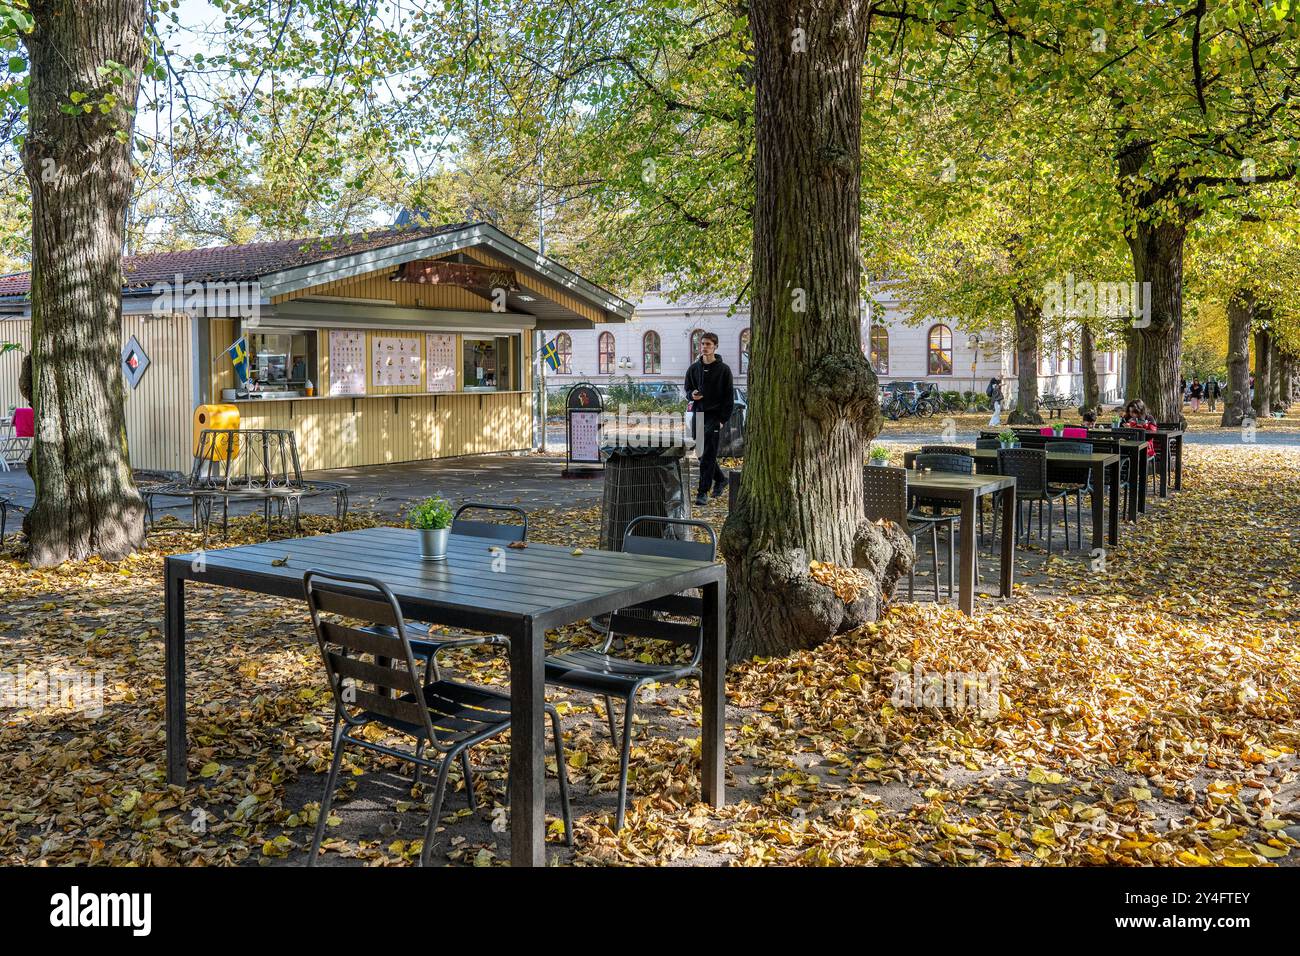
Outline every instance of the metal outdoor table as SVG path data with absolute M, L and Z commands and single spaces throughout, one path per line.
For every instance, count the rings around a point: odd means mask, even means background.
M 493 572 L 490 542 L 478 537 L 451 534 L 445 562 L 421 561 L 416 530 L 382 527 L 257 544 L 167 557 L 165 565 L 166 708 L 168 782 L 184 786 L 187 774 L 185 671 L 185 586 L 186 580 L 305 601 L 302 578 L 307 569 L 374 577 L 389 585 L 409 618 L 457 628 L 503 634 L 510 638 L 511 698 L 510 782 L 512 862 L 517 865 L 544 865 L 544 632 L 634 604 L 699 587 L 703 593 L 703 628 L 701 766 L 702 800 L 715 808 L 723 804 L 723 758 L 726 568 L 722 563 L 591 550 L 575 556 L 570 548 L 531 543 L 525 549 L 509 550 L 505 571 Z M 284 567 L 271 562 L 289 555 Z
M 1160 428 L 1149 435 L 1155 444 L 1155 450 L 1161 461 L 1163 466 L 1160 470 L 1160 498 L 1169 498 L 1170 486 L 1169 482 L 1171 467 L 1173 471 L 1173 491 L 1182 491 L 1183 441 L 1184 433 L 1182 429 Z
M 1147 512 L 1146 493 L 1146 480 L 1148 473 L 1147 441 L 1116 437 L 1110 429 L 1089 429 L 1087 439 L 1052 435 L 1043 435 L 1035 428 L 1012 428 L 1023 447 L 1047 448 L 1052 442 L 1088 442 L 1095 446 L 1106 445 L 1128 460 L 1130 481 L 1133 489 L 1127 511 L 1128 520 L 1137 522 L 1139 515 Z M 984 429 L 980 434 L 981 438 L 999 438 L 999 430 Z
M 1047 448 L 1047 465 L 1049 482 L 1055 470 L 1059 475 L 1060 470 L 1086 468 L 1090 470 L 1092 485 L 1099 491 L 1092 495 L 1092 546 L 1099 549 L 1108 541 L 1113 546 L 1118 545 L 1119 509 L 1119 477 L 1120 455 L 1113 453 L 1101 453 L 1083 454 L 1054 452 Z M 997 449 L 976 449 L 970 453 L 979 467 L 980 463 L 997 465 Z M 1109 503 L 1109 522 L 1107 526 L 1103 495 L 1107 470 L 1111 472 Z M 905 467 L 911 468 L 918 452 L 905 452 L 904 459 Z
M 960 501 L 960 587 L 959 606 L 966 615 L 974 612 L 975 556 L 976 542 L 975 525 L 979 499 L 987 495 L 1001 494 L 1002 538 L 999 597 L 1008 598 L 1012 594 L 1015 539 L 1015 478 L 996 475 L 964 475 L 936 472 L 924 473 L 908 470 L 908 493 L 921 500 Z

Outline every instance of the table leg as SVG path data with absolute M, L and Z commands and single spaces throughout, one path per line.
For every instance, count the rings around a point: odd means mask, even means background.
M 543 635 L 535 633 L 531 621 L 525 620 L 510 631 L 511 697 L 510 797 L 511 861 L 514 866 L 541 866 L 545 864 L 544 706 L 545 702 Z
M 1184 436 L 1178 436 L 1174 439 L 1175 445 L 1175 463 L 1174 486 L 1174 491 L 1182 491 L 1182 485 L 1183 449 Z
M 1110 487 L 1109 512 L 1109 527 L 1108 540 L 1112 547 L 1118 546 L 1120 509 L 1119 501 L 1120 495 L 1120 463 L 1116 461 L 1108 467 L 1112 473 L 1112 479 Z
M 974 527 L 977 500 L 973 492 L 965 492 L 962 497 L 960 517 L 960 592 L 959 601 L 962 612 L 967 615 L 972 615 L 974 610 L 975 571 L 975 545 Z
M 1169 497 L 1169 476 L 1171 460 L 1168 437 L 1156 439 L 1157 451 L 1161 464 L 1159 476 L 1159 497 L 1164 498 Z
M 184 786 L 187 781 L 187 755 L 185 645 L 185 578 L 175 567 L 175 559 L 167 559 L 165 566 L 165 609 L 164 620 L 165 642 L 165 712 L 167 775 L 169 784 Z
M 1001 490 L 1002 534 L 1002 545 L 1000 563 L 1000 597 L 1010 598 L 1012 593 L 1014 573 L 1015 523 L 1016 500 L 1014 486 Z
M 1138 483 L 1142 468 L 1139 458 L 1141 447 L 1136 450 L 1131 450 L 1124 452 L 1128 457 L 1128 471 L 1130 488 L 1128 506 L 1128 519 L 1136 524 L 1140 511 L 1139 487 Z
M 1146 514 L 1148 508 L 1147 501 L 1147 483 L 1152 460 L 1146 453 L 1145 446 L 1140 446 L 1139 451 L 1138 496 L 1140 513 Z
M 1094 492 L 1091 496 L 1092 512 L 1092 547 L 1096 549 L 1104 546 L 1104 497 L 1105 489 L 1104 485 L 1105 469 L 1103 465 L 1093 463 L 1090 467 L 1090 478 Z
M 702 590 L 704 606 L 703 623 L 703 637 L 704 645 L 701 682 L 702 714 L 701 737 L 701 765 L 702 801 L 717 809 L 725 803 L 724 786 L 725 670 L 726 666 L 726 574 L 720 581 L 706 585 Z

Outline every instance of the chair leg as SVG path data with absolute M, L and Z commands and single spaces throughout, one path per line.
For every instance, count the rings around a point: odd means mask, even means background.
M 1049 558 L 1052 556 L 1053 526 L 1053 501 L 1050 499 L 1047 500 L 1048 522 L 1047 533 L 1047 554 Z M 1041 514 L 1043 503 L 1044 502 L 1040 501 L 1040 538 L 1042 535 L 1042 527 Z
M 441 810 L 445 789 L 448 771 L 453 759 L 453 755 L 447 754 L 441 762 L 437 776 L 431 810 L 426 827 L 420 859 L 420 866 L 427 866 L 431 858 L 433 840 Z
M 419 785 L 424 767 L 422 764 L 416 763 L 412 783 L 413 787 Z M 422 739 L 417 743 L 416 752 L 416 758 L 422 758 L 427 742 Z
M 607 724 L 609 731 L 612 745 L 618 746 L 618 738 L 614 714 L 614 707 L 610 695 L 604 695 L 604 699 L 606 707 Z
M 1065 552 L 1069 550 L 1069 545 L 1070 531 L 1068 517 L 1068 501 L 1062 496 L 1062 505 L 1064 528 L 1065 533 L 1064 548 Z M 1049 515 L 1050 513 L 1050 504 L 1049 506 Z
M 615 832 L 621 831 L 624 823 L 626 809 L 631 740 L 633 727 L 633 715 L 635 696 L 635 692 L 627 698 L 625 705 L 617 810 Z
M 956 522 L 950 522 L 948 526 L 948 599 L 950 602 L 954 599 L 955 585 L 955 569 L 956 565 L 955 556 L 956 552 L 955 543 L 955 539 L 957 526 Z
M 331 807 L 341 761 L 342 753 L 341 741 L 336 741 L 333 748 L 333 757 L 320 807 L 318 821 L 315 831 L 309 857 L 306 865 L 311 868 L 316 862 Z
M 557 772 L 561 801 L 561 810 L 565 831 L 565 844 L 571 848 L 573 844 L 573 832 L 569 790 L 562 727 L 558 712 L 552 705 L 547 705 L 546 709 L 552 724 L 557 764 Z
M 469 809 L 473 812 L 477 812 L 477 804 L 471 766 L 468 754 L 468 747 L 461 752 L 461 764 Z
M 933 566 L 935 602 L 940 603 L 940 585 L 938 573 L 938 532 L 937 523 L 931 523 Z

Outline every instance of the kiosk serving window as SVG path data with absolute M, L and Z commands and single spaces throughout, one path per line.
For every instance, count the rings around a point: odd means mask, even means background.
M 317 333 L 313 330 L 299 331 L 251 332 L 247 335 L 250 358 L 250 371 L 261 388 L 302 389 L 309 380 L 315 384 L 319 379 L 317 361 Z
M 520 391 L 521 385 L 520 338 L 518 334 L 488 337 L 465 334 L 462 338 L 462 360 L 463 390 L 467 392 L 490 391 Z

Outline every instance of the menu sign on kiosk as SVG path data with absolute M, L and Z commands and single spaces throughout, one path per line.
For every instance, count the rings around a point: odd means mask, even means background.
M 563 477 L 595 477 L 604 465 L 600 450 L 600 427 L 604 404 L 597 389 L 589 383 L 579 383 L 569 390 L 566 402 L 567 459 Z

